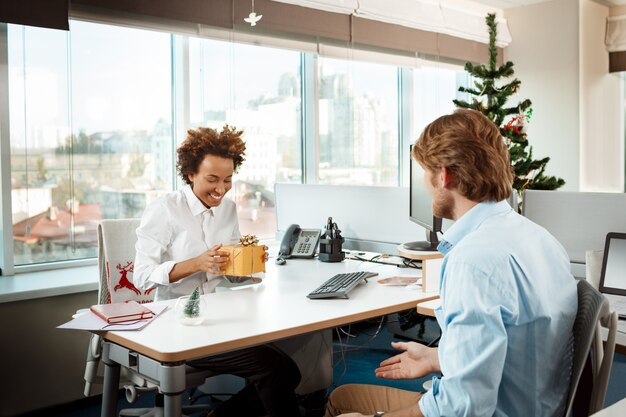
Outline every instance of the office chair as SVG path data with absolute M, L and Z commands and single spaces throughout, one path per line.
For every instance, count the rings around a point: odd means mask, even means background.
M 140 219 L 122 219 L 118 220 L 102 220 L 98 227 L 98 246 L 99 286 L 98 303 L 102 304 L 106 303 L 121 302 L 132 300 L 142 303 L 153 301 L 154 296 L 152 290 L 142 291 L 135 287 L 132 280 L 133 266 L 135 254 L 136 230 L 140 223 Z M 98 374 L 102 345 L 102 337 L 93 334 L 89 343 L 84 378 L 85 382 L 84 395 L 90 397 L 94 383 L 102 384 L 103 378 Z M 159 390 L 157 384 L 129 369 L 122 367 L 120 384 L 125 388 L 127 401 L 132 404 L 139 395 L 146 392 Z M 119 416 L 157 416 L 162 415 L 162 408 L 157 395 L 157 407 L 147 408 L 127 409 L 120 411 Z M 186 379 L 187 387 L 196 387 L 202 384 L 206 378 L 212 375 L 209 371 L 188 367 Z M 207 405 L 183 406 L 183 413 L 191 413 L 208 409 Z
M 615 339 L 617 324 L 617 313 L 609 311 L 609 301 L 586 280 L 580 280 L 577 285 L 578 289 L 578 308 L 573 330 L 573 359 L 570 385 L 564 417 L 586 417 L 602 409 L 603 407 L 615 349 Z M 600 326 L 608 328 L 608 336 L 603 348 L 601 332 Z

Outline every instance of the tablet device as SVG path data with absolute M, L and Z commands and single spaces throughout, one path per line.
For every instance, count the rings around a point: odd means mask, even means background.
M 618 233 L 612 232 L 607 234 L 605 244 L 601 275 L 600 278 L 599 291 L 605 295 L 609 300 L 612 309 L 616 311 L 620 318 L 626 318 L 626 233 Z
M 599 288 L 601 293 L 621 295 L 626 296 L 626 233 L 616 233 L 612 232 L 607 234 L 605 244 L 603 261 Z

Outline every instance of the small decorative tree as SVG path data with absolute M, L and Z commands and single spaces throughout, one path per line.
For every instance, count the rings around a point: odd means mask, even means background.
M 509 61 L 499 67 L 496 66 L 497 56 L 496 38 L 497 34 L 495 14 L 488 14 L 486 18 L 489 34 L 489 66 L 482 65 L 474 65 L 468 61 L 465 65 L 465 70 L 475 79 L 473 88 L 460 87 L 458 91 L 472 95 L 471 102 L 460 100 L 452 100 L 457 107 L 473 109 L 481 112 L 494 122 L 499 128 L 509 150 L 510 162 L 514 172 L 514 180 L 513 187 L 518 193 L 518 199 L 521 203 L 523 189 L 555 190 L 565 184 L 564 179 L 545 175 L 545 169 L 550 158 L 546 157 L 538 160 L 533 159 L 532 149 L 527 138 L 526 127 L 532 115 L 531 101 L 527 99 L 520 102 L 515 106 L 506 107 L 506 103 L 509 97 L 518 92 L 521 82 L 516 78 L 509 82 L 501 85 L 496 84 L 499 80 L 514 77 L 513 62 Z
M 200 296 L 199 287 L 195 288 L 190 297 L 187 301 L 184 308 L 184 312 L 185 316 L 192 318 L 198 317 L 200 314 Z

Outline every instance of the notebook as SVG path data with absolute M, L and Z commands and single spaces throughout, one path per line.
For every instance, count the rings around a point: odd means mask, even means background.
M 616 311 L 620 319 L 626 319 L 626 233 L 616 233 L 612 232 L 607 234 L 605 244 L 603 261 L 599 287 L 599 291 L 605 295 L 609 301 L 612 310 Z
M 152 318 L 154 313 L 151 310 L 135 301 L 130 301 L 126 302 L 121 302 L 96 305 L 91 306 L 90 310 L 104 320 L 109 324 L 126 322 Z

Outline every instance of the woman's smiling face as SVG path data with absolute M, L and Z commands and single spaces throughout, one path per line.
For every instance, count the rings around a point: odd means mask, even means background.
M 199 166 L 196 173 L 191 173 L 187 175 L 192 184 L 192 189 L 194 193 L 206 207 L 214 207 L 219 206 L 224 196 L 232 187 L 232 178 L 234 171 L 234 163 L 232 159 L 225 158 L 208 154 L 202 161 Z

